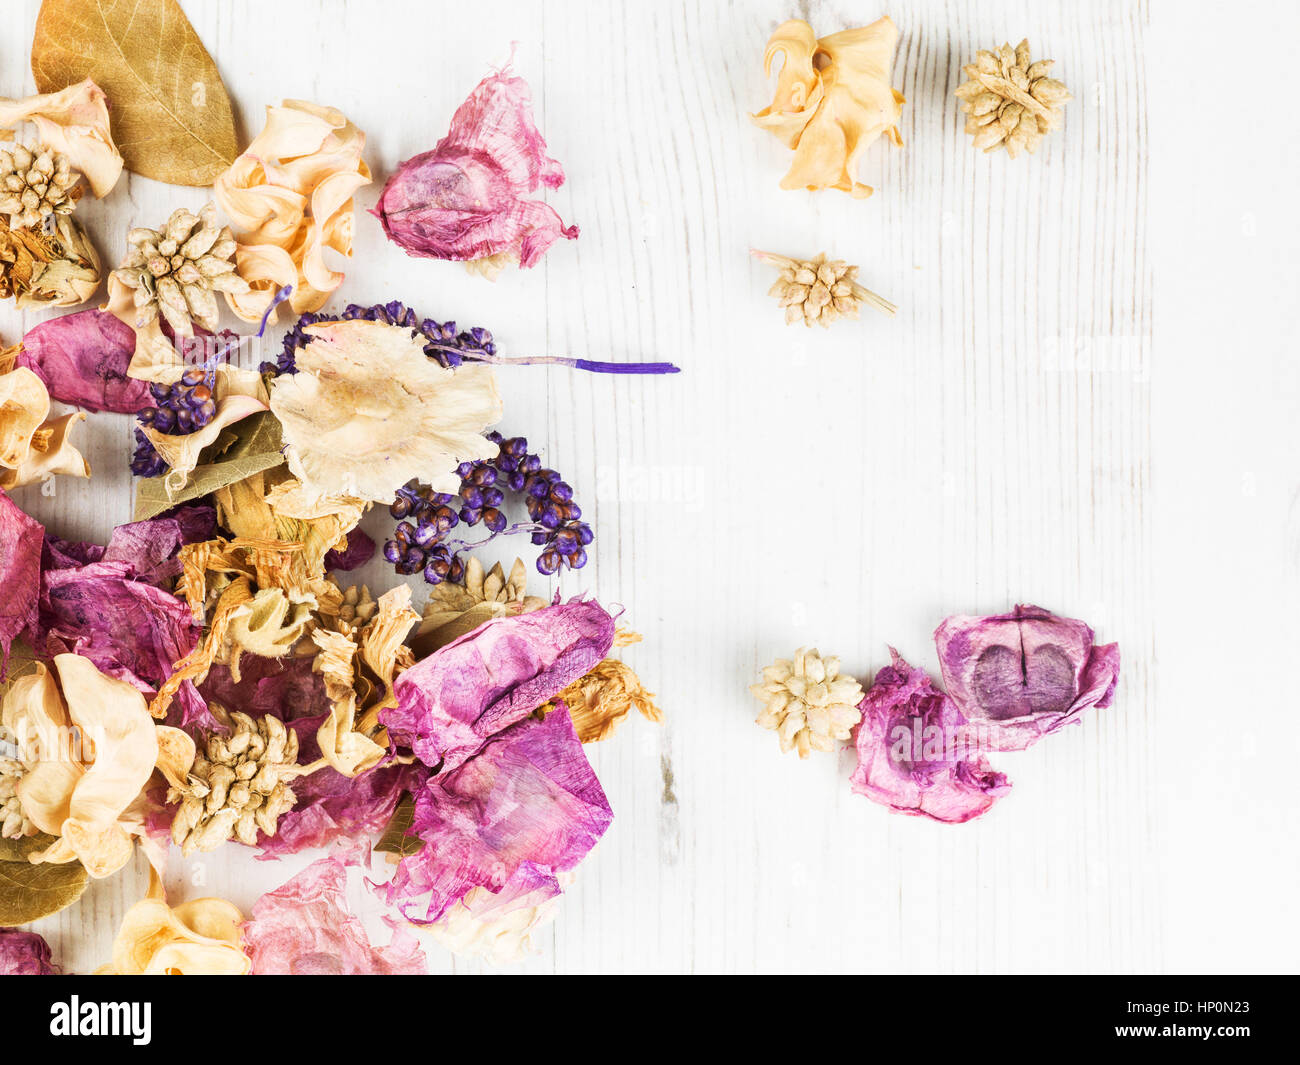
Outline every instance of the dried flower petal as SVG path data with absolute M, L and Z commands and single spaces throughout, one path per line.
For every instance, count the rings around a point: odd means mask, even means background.
M 456 902 L 436 921 L 427 925 L 415 925 L 418 935 L 427 936 L 454 954 L 480 958 L 492 964 L 507 964 L 523 960 L 527 955 L 539 952 L 533 940 L 556 916 L 561 888 L 567 887 L 574 878 L 572 873 L 542 874 L 529 865 L 523 865 L 499 893 L 477 886 Z
M 986 726 L 989 750 L 1021 750 L 1078 719 L 1089 709 L 1109 707 L 1118 681 L 1120 658 L 1118 644 L 1096 646 L 1092 629 L 1082 621 L 1059 617 L 1041 608 L 1017 605 L 1011 613 L 987 617 L 953 616 L 943 621 L 934 634 L 945 686 L 951 699 L 967 717 Z
M 0 928 L 0 975 L 60 975 L 62 971 L 51 963 L 51 952 L 48 944 L 43 937 L 36 933 L 10 928 Z
M 868 26 L 840 32 L 818 40 L 806 22 L 791 19 L 776 29 L 765 51 L 765 72 L 769 74 L 778 54 L 784 61 L 773 103 L 751 117 L 756 124 L 774 134 L 796 153 L 791 168 L 781 182 L 782 189 L 840 189 L 859 199 L 869 197 L 874 189 L 857 181 L 854 175 L 862 151 L 883 134 L 899 147 L 902 143 L 897 124 L 905 98 L 888 84 L 899 31 L 887 15 Z
M 426 971 L 426 959 L 412 933 L 394 922 L 394 936 L 387 947 L 373 947 L 360 921 L 349 911 L 346 901 L 347 869 L 338 859 L 332 857 L 318 860 L 276 890 L 263 895 L 254 906 L 251 919 L 244 925 L 243 938 L 256 975 L 423 975 Z
M 24 631 L 36 626 L 41 576 L 41 557 L 44 532 L 43 527 L 27 515 L 0 489 L 0 585 L 5 591 L 0 600 L 0 679 L 5 675 L 12 642 Z
M 286 100 L 278 107 L 268 107 L 266 127 L 215 184 L 216 200 L 235 225 L 239 246 L 235 252 L 238 271 L 251 287 L 247 293 L 226 293 L 231 309 L 245 321 L 260 321 L 280 288 L 291 285 L 290 305 L 296 314 L 319 310 L 345 277 L 327 266 L 325 250 L 350 258 L 352 249 L 354 193 L 372 180 L 362 156 L 366 136 L 338 110 L 302 101 Z
M 290 470 L 311 491 L 321 496 L 336 493 L 389 504 L 398 488 L 418 476 L 438 490 L 455 492 L 461 484 L 454 470 L 461 461 L 495 457 L 498 447 L 480 434 L 501 416 L 501 402 L 491 367 L 480 365 L 446 369 L 425 357 L 422 344 L 403 328 L 362 320 L 323 323 L 307 328 L 313 340 L 297 357 L 298 373 L 275 378 L 270 407 L 282 423 Z
M 859 706 L 863 718 L 854 738 L 859 761 L 851 779 L 853 791 L 902 813 L 924 816 L 943 822 L 960 823 L 982 815 L 1011 787 L 1005 775 L 994 771 L 979 751 L 979 732 L 967 732 L 967 722 L 954 703 L 920 670 L 914 669 L 891 648 L 892 664 L 880 670 Z
M 80 406 L 88 410 L 133 414 L 152 404 L 147 383 L 127 377 L 127 372 L 135 347 L 134 331 L 115 316 L 96 309 L 88 309 L 49 320 L 36 325 L 25 336 L 15 365 L 28 367 L 41 378 L 53 399 Z
M 402 673 L 395 682 L 397 705 L 380 713 L 379 720 L 400 743 L 411 748 L 426 765 L 454 769 L 476 753 L 492 735 L 523 719 L 605 658 L 613 643 L 615 622 L 598 603 L 577 601 L 521 615 L 493 619 Z
M 0 127 L 10 127 L 27 120 L 35 124 L 40 142 L 68 157 L 73 167 L 85 175 L 96 197 L 102 198 L 115 186 L 124 163 L 111 137 L 107 96 L 93 81 L 87 79 L 57 92 L 33 96 L 20 101 L 0 99 Z
M 542 186 L 557 188 L 565 181 L 562 166 L 546 154 L 546 143 L 535 126 L 527 83 L 507 68 L 484 79 L 455 113 L 450 130 L 434 149 L 403 162 L 385 186 L 376 209 L 387 235 L 410 255 L 467 262 L 479 265 L 479 272 L 493 278 L 508 261 L 531 268 L 559 238 L 577 239 L 578 227 L 565 227 L 555 210 L 542 201 L 524 198 Z
M 240 946 L 241 912 L 232 904 L 220 898 L 201 898 L 172 907 L 167 905 L 155 874 L 151 882 L 150 894 L 127 911 L 114 943 L 111 971 L 117 975 L 244 975 L 251 971 L 251 962 Z
M 475 756 L 456 769 L 433 776 L 417 794 L 412 829 L 426 844 L 419 852 L 403 858 L 386 890 L 387 900 L 415 924 L 436 921 L 477 886 L 500 893 L 524 866 L 549 878 L 576 866 L 610 825 L 613 815 L 565 710 L 560 709 L 541 720 L 527 719 L 492 737 Z M 527 620 L 528 616 L 491 623 Z

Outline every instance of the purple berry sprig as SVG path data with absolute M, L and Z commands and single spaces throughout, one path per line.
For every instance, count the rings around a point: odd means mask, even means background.
M 577 570 L 586 565 L 593 534 L 573 496 L 573 490 L 556 471 L 544 467 L 539 456 L 530 452 L 524 437 L 505 438 L 494 431 L 487 438 L 498 444 L 499 452 L 494 459 L 461 463 L 457 472 L 462 481 L 457 494 L 437 493 L 415 482 L 399 490 L 389 512 L 398 520 L 393 538 L 384 544 L 384 556 L 403 575 L 421 573 L 429 584 L 462 583 L 465 570 L 458 549 L 474 549 L 502 534 L 531 533 L 532 544 L 543 548 L 535 566 L 543 575 L 551 575 L 565 567 Z M 502 509 L 506 490 L 523 496 L 530 520 L 510 526 Z M 491 534 L 477 544 L 449 537 L 461 525 L 470 527 L 481 525 Z
M 143 410 L 137 416 L 138 424 L 168 435 L 189 435 L 206 426 L 216 414 L 216 405 L 213 393 L 215 374 L 214 370 L 196 367 L 186 370 L 178 381 L 169 386 L 153 382 L 149 387 L 157 406 Z M 165 472 L 168 466 L 139 427 L 135 428 L 136 449 L 131 464 L 132 474 L 141 477 L 156 477 Z

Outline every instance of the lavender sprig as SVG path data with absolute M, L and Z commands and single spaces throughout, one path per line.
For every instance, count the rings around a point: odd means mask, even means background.
M 284 338 L 283 351 L 275 363 L 263 363 L 263 373 L 296 373 L 296 354 L 312 340 L 305 327 L 323 322 L 357 320 L 375 321 L 410 329 L 413 336 L 424 338 L 424 353 L 444 367 L 455 368 L 467 361 L 504 365 L 562 365 L 597 373 L 628 374 L 664 374 L 681 372 L 671 363 L 614 363 L 560 356 L 531 356 L 506 358 L 499 355 L 491 332 L 478 326 L 458 333 L 455 321 L 440 323 L 433 319 L 422 319 L 401 301 L 369 306 L 349 305 L 341 315 L 305 313 Z
M 384 544 L 384 556 L 402 574 L 422 573 L 429 584 L 463 582 L 465 570 L 460 550 L 472 550 L 502 535 L 530 533 L 533 544 L 543 548 L 535 566 L 541 574 L 551 575 L 566 567 L 577 570 L 586 565 L 593 534 L 573 496 L 572 489 L 555 470 L 543 467 L 539 456 L 529 451 L 525 437 L 505 438 L 495 431 L 487 437 L 500 446 L 495 459 L 462 463 L 457 472 L 462 481 L 457 494 L 437 493 L 415 482 L 399 490 L 389 512 L 399 521 L 392 539 Z M 522 495 L 531 521 L 508 525 L 503 509 L 506 489 Z M 486 539 L 473 543 L 450 536 L 460 526 L 472 527 L 481 524 L 491 533 Z

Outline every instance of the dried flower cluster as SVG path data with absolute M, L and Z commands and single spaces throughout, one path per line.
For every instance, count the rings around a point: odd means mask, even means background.
M 961 110 L 968 115 L 965 131 L 973 136 L 973 146 L 990 153 L 1002 146 L 1013 159 L 1023 150 L 1032 154 L 1044 136 L 1059 125 L 1065 104 L 1073 97 L 1062 83 L 1048 76 L 1054 62 L 1050 60 L 1032 62 L 1027 38 L 1013 48 L 1007 43 L 995 50 L 979 50 L 974 63 L 963 67 L 968 80 L 954 92 L 963 101 Z
M 227 736 L 209 735 L 204 751 L 197 755 L 184 785 L 169 788 L 167 802 L 180 804 L 172 822 L 171 837 L 186 856 L 198 851 L 212 851 L 232 837 L 250 846 L 256 842 L 258 831 L 274 837 L 280 816 L 292 808 L 297 798 L 287 782 L 297 775 L 298 738 L 278 717 L 268 714 L 255 721 L 239 711 L 229 715 L 232 732 Z
M 56 213 L 52 230 L 23 228 L 12 229 L 6 218 L 0 216 L 0 298 L 14 298 L 19 309 L 73 306 L 83 303 L 94 294 L 101 280 L 100 260 L 90 240 L 75 218 Z
M 79 192 L 80 175 L 73 170 L 67 157 L 45 146 L 32 150 L 20 144 L 6 150 L 0 148 L 0 213 L 7 214 L 11 229 L 40 227 L 48 216 L 56 214 L 69 215 L 75 208 Z
M 785 308 L 786 323 L 792 324 L 802 321 L 807 328 L 819 323 L 824 329 L 840 318 L 857 319 L 862 304 L 874 307 L 892 317 L 897 309 L 895 305 L 867 289 L 856 281 L 859 268 L 839 260 L 828 260 L 824 253 L 811 260 L 799 260 L 767 252 L 754 251 L 755 258 L 779 268 L 781 275 L 768 292 Z
M 856 679 L 840 673 L 838 657 L 822 657 L 817 649 L 806 650 L 801 647 L 790 660 L 780 659 L 763 669 L 763 681 L 749 689 L 765 705 L 756 722 L 762 727 L 777 732 L 782 752 L 797 750 L 801 758 L 806 758 L 812 750 L 834 751 L 839 741 L 847 741 L 861 717 L 858 707 L 864 691 Z

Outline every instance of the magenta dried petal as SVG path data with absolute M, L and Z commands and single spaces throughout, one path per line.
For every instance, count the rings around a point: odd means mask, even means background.
M 934 633 L 943 677 L 949 695 L 971 721 L 983 724 L 987 749 L 1019 750 L 1079 719 L 1088 708 L 1109 706 L 1119 677 L 1119 645 L 1095 646 L 1093 630 L 1082 621 L 1059 617 L 1042 608 L 1018 605 L 1011 613 L 987 617 L 955 616 L 945 619 Z
M 451 771 L 472 756 L 489 737 L 532 713 L 606 657 L 613 644 L 615 620 L 596 602 L 576 601 L 521 615 L 493 619 L 401 673 L 394 686 L 399 704 L 380 713 L 380 719 L 396 742 L 410 747 L 426 765 Z
M 36 933 L 10 928 L 0 928 L 0 976 L 25 975 L 61 975 L 61 970 L 51 963 L 51 951 L 45 939 Z
M 614 816 L 565 710 L 562 706 L 539 721 L 533 717 L 493 737 L 478 754 L 456 770 L 433 777 L 417 795 L 412 829 L 427 845 L 401 861 L 385 895 L 408 920 L 423 924 L 439 919 L 451 905 L 475 887 L 501 892 L 526 864 L 526 877 L 535 886 L 547 877 L 576 866 L 608 828 Z
M 576 239 L 578 227 L 565 227 L 558 214 L 544 202 L 524 198 L 542 185 L 557 189 L 565 180 L 561 165 L 546 154 L 546 145 L 533 120 L 530 90 L 523 79 L 503 71 L 485 78 L 455 113 L 449 133 L 434 149 L 402 163 L 386 184 L 375 211 L 389 237 L 411 255 L 461 261 L 477 260 L 503 254 L 514 254 L 522 267 L 532 267 L 559 238 Z
M 130 564 L 134 578 L 159 586 L 180 575 L 182 567 L 177 554 L 182 546 L 210 539 L 215 530 L 215 509 L 205 506 L 188 506 L 175 509 L 170 515 L 122 525 L 114 529 L 101 557 L 104 562 L 122 562 Z
M 201 633 L 184 601 L 164 590 L 134 578 L 130 563 L 101 561 L 83 567 L 46 570 L 42 575 L 35 650 L 48 658 L 60 653 L 75 653 L 90 659 L 103 673 L 126 682 L 150 695 L 172 674 L 174 665 L 192 651 Z M 177 694 L 174 724 L 210 723 L 206 704 L 188 680 Z
M 892 665 L 881 669 L 859 706 L 863 716 L 854 738 L 859 762 L 850 780 L 854 791 L 897 811 L 950 823 L 964 822 L 984 814 L 1011 786 L 1005 775 L 994 770 L 977 750 L 978 737 L 967 732 L 965 718 L 954 704 L 922 670 L 914 669 L 891 648 Z
M 369 562 L 375 554 L 376 545 L 373 539 L 359 528 L 355 528 L 347 534 L 347 545 L 343 551 L 331 550 L 326 554 L 324 563 L 326 571 L 351 571 Z
M 23 512 L 4 491 L 0 490 L 0 628 L 0 679 L 6 674 L 11 644 L 22 633 L 36 627 L 41 579 L 41 562 L 44 539 L 43 527 Z
M 53 399 L 95 411 L 135 414 L 143 408 L 154 406 L 147 383 L 127 376 L 127 368 L 133 356 L 136 340 L 134 331 L 112 314 L 95 309 L 87 309 L 38 324 L 25 335 L 16 365 L 28 367 L 42 379 Z
M 414 935 L 396 926 L 388 947 L 373 947 L 360 920 L 348 910 L 346 900 L 346 867 L 334 857 L 316 861 L 275 891 L 267 893 L 254 905 L 251 919 L 243 925 L 243 947 L 252 960 L 254 975 L 423 975 L 427 970 L 427 960 Z
M 205 700 L 213 701 L 230 710 L 243 712 L 256 719 L 270 713 L 290 722 L 306 717 L 319 722 L 328 711 L 329 703 L 321 675 L 313 670 L 314 658 L 291 656 L 278 660 L 249 654 L 241 656 L 239 682 L 235 682 L 227 664 L 214 664 L 197 688 Z

